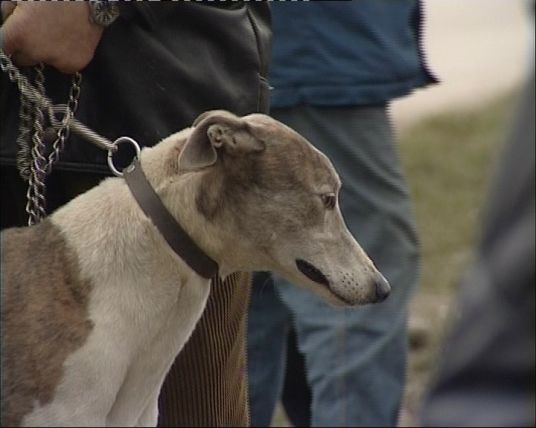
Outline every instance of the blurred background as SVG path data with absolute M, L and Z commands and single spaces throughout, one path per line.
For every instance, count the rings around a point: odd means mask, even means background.
M 470 261 L 481 224 L 480 218 L 498 155 L 507 135 L 522 85 L 534 60 L 531 53 L 534 47 L 534 27 L 533 2 L 528 0 L 425 0 L 424 39 L 428 65 L 440 79 L 440 84 L 416 92 L 395 102 L 391 108 L 392 121 L 400 142 L 400 155 L 414 200 L 423 254 L 420 286 L 412 303 L 410 319 L 410 342 L 411 349 L 404 405 L 400 417 L 399 426 L 417 426 L 417 416 L 423 395 L 433 374 L 442 342 L 460 277 Z M 290 426 L 280 406 L 273 419 L 273 426 Z
M 392 119 L 401 141 L 400 153 L 416 205 L 416 212 L 423 253 L 420 287 L 412 303 L 410 322 L 411 351 L 405 405 L 400 418 L 400 426 L 416 426 L 416 415 L 434 368 L 448 322 L 452 302 L 461 275 L 470 261 L 481 224 L 480 216 L 486 200 L 497 157 L 508 133 L 522 85 L 534 60 L 531 52 L 534 47 L 534 17 L 530 11 L 534 2 L 525 0 L 426 0 L 425 5 L 425 48 L 430 66 L 441 80 L 439 84 L 396 101 L 392 107 Z
M 528 55 L 534 44 L 534 17 L 529 11 L 534 2 L 527 0 L 425 0 L 424 41 L 429 65 L 441 79 L 441 84 L 417 92 L 394 103 L 392 109 L 395 126 L 401 131 L 437 113 L 464 110 L 474 110 L 488 104 L 498 97 L 515 89 L 526 75 L 529 64 L 534 60 Z

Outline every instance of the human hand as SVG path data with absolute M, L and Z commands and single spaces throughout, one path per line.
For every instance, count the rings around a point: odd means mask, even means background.
M 3 50 L 8 55 L 12 55 L 12 59 L 17 65 L 28 66 L 42 62 L 52 66 L 65 73 L 74 73 L 84 68 L 91 60 L 102 35 L 103 27 L 91 22 L 89 16 L 89 8 L 86 1 L 78 2 L 19 1 L 15 2 L 8 2 L 2 1 L 1 10 L 4 22 L 1 28 L 3 41 Z

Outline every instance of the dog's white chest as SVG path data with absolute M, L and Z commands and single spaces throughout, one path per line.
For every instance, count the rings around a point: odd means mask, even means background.
M 195 275 L 182 289 L 178 296 L 178 300 L 169 313 L 161 318 L 151 337 L 144 339 L 140 346 L 139 353 L 133 359 L 112 408 L 107 417 L 107 426 L 124 426 L 133 422 L 137 425 L 147 424 L 156 426 L 157 410 L 157 398 L 165 377 L 175 358 L 189 338 L 204 309 L 210 288 L 209 282 Z
M 178 291 L 174 299 L 167 302 L 151 300 L 144 306 L 135 294 L 125 297 L 123 305 L 131 305 L 125 317 L 110 315 L 106 318 L 101 310 L 103 305 L 91 305 L 90 315 L 94 323 L 94 328 L 85 344 L 65 361 L 63 378 L 52 401 L 44 406 L 35 406 L 33 411 L 24 418 L 23 424 L 27 426 L 44 425 L 48 420 L 53 424 L 64 420 L 68 426 L 156 426 L 158 394 L 165 376 L 177 354 L 189 338 L 204 309 L 210 288 L 210 282 L 193 274 L 185 285 L 158 283 L 161 288 L 175 287 Z M 93 299 L 98 302 L 112 297 L 94 295 Z M 136 310 L 140 310 L 138 319 L 133 318 Z M 143 307 L 136 308 L 136 301 Z M 122 310 L 118 301 L 118 312 Z

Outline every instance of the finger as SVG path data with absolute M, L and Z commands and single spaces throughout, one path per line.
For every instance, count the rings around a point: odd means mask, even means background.
M 3 25 L 0 29 L 0 47 L 6 55 L 12 55 L 15 50 L 16 44 L 12 34 L 6 26 L 7 25 Z
M 0 9 L 3 21 L 4 21 L 12 14 L 14 10 L 17 5 L 17 3 L 13 1 L 1 1 L 1 4 Z
M 21 52 L 16 52 L 12 54 L 11 58 L 14 63 L 19 66 L 31 66 L 35 65 L 39 63 L 39 61 L 37 61 L 33 58 Z
M 13 54 L 18 48 L 21 33 L 21 29 L 22 25 L 19 21 L 17 13 L 12 13 L 9 18 L 10 19 L 5 20 L 1 28 L 2 38 L 2 42 L 1 46 L 4 51 L 7 55 Z

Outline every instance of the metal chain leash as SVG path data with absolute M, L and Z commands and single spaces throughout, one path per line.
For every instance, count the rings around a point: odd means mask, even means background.
M 68 103 L 55 105 L 45 96 L 43 69 L 42 65 L 35 67 L 35 86 L 31 84 L 28 78 L 20 72 L 7 55 L 0 49 L 0 68 L 8 74 L 8 78 L 17 85 L 20 92 L 20 115 L 19 134 L 17 141 L 18 148 L 17 159 L 17 166 L 22 178 L 28 181 L 27 202 L 26 210 L 29 216 L 28 225 L 35 224 L 46 216 L 45 205 L 45 197 L 46 191 L 45 178 L 51 172 L 53 164 L 58 160 L 71 130 L 87 140 L 108 151 L 109 160 L 112 153 L 117 150 L 117 145 L 97 134 L 76 120 L 74 116 L 77 109 L 80 95 L 81 73 L 73 74 Z M 55 132 L 48 157 L 45 141 L 52 136 L 44 128 L 46 121 Z M 55 116 L 61 114 L 61 121 Z
M 0 47 L 0 69 L 8 74 L 8 78 L 17 85 L 21 95 L 35 103 L 41 108 L 46 110 L 50 108 L 58 110 L 58 106 L 54 106 L 50 99 L 38 91 L 18 69 Z M 70 121 L 70 130 L 86 140 L 94 144 L 100 148 L 109 151 L 115 151 L 116 147 L 114 143 L 91 130 L 73 117 Z M 54 123 L 58 122 L 53 118 Z
M 29 138 L 23 141 L 18 139 L 19 148 L 18 159 L 23 163 L 28 163 L 29 167 L 28 186 L 26 196 L 27 200 L 26 211 L 28 214 L 28 225 L 34 224 L 41 220 L 46 215 L 45 204 L 45 178 L 46 174 L 43 166 L 46 161 L 43 155 L 45 146 L 42 140 L 44 132 L 43 126 L 44 116 L 43 111 L 34 105 L 29 100 L 25 100 L 25 109 L 30 111 L 33 119 L 33 123 L 26 123 L 20 126 L 28 126 L 27 131 L 23 130 L 23 133 L 27 134 Z M 43 66 L 40 65 L 35 68 L 36 76 L 36 84 L 37 88 L 40 92 L 44 90 L 44 78 L 42 72 Z M 28 159 L 22 160 L 20 154 L 22 152 L 30 155 Z M 30 146 L 30 140 L 33 144 L 33 147 Z
M 20 93 L 19 125 L 19 131 L 17 139 L 17 147 L 19 148 L 16 159 L 17 167 L 22 178 L 27 181 L 30 175 L 31 153 L 30 146 L 24 143 L 30 138 L 30 131 L 34 122 L 34 111 L 29 100 Z
M 47 108 L 47 119 L 45 116 L 45 112 L 29 99 L 24 99 L 24 108 L 21 103 L 21 111 L 32 111 L 34 120 L 32 124 L 27 122 L 21 124 L 21 134 L 26 135 L 26 139 L 18 138 L 17 142 L 19 147 L 18 159 L 20 175 L 25 178 L 24 173 L 28 173 L 28 185 L 26 210 L 29 217 L 28 225 L 36 223 L 46 216 L 45 204 L 46 198 L 46 189 L 45 178 L 51 172 L 53 164 L 58 160 L 69 133 L 69 121 L 73 117 L 77 107 L 80 94 L 81 75 L 77 73 L 73 75 L 68 104 Z M 44 126 L 46 118 L 56 133 L 51 148 L 50 154 L 46 157 L 45 131 Z M 43 65 L 35 67 L 36 77 L 35 81 L 37 90 L 44 97 L 44 84 Z M 55 107 L 63 109 L 63 117 L 59 124 L 55 123 Z M 33 134 L 31 140 L 27 137 L 33 129 Z M 30 150 L 30 143 L 34 144 Z

